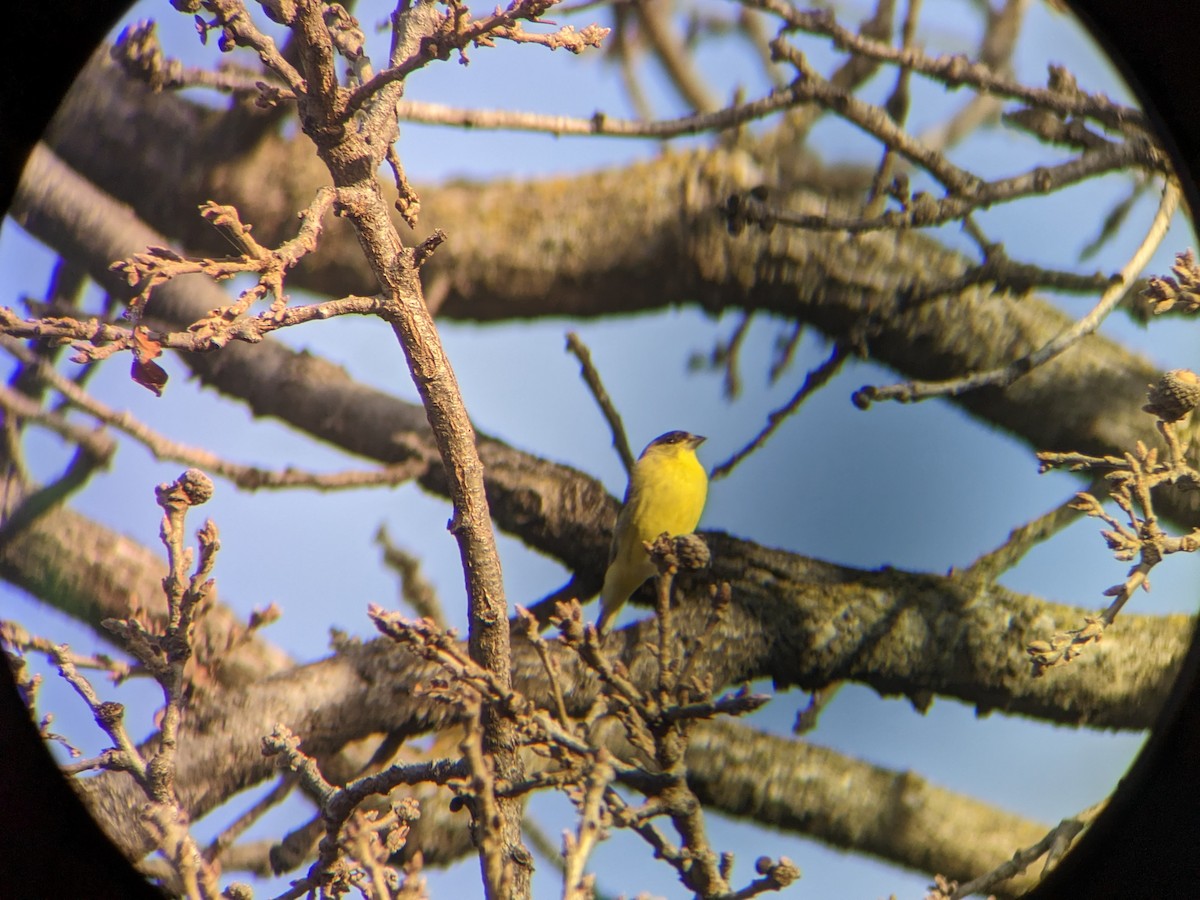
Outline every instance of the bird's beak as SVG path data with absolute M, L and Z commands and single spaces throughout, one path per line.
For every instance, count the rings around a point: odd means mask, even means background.
M 691 435 L 688 442 L 691 449 L 695 450 L 697 448 L 707 439 L 705 436 Z

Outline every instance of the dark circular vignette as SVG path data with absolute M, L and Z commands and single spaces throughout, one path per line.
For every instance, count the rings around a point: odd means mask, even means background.
M 1192 645 L 1173 690 L 1146 745 L 1116 789 L 1108 807 L 1058 867 L 1026 897 L 1031 900 L 1071 897 L 1105 899 L 1200 896 L 1200 713 L 1200 642 L 1194 633 Z M 1172 0 L 1146 0 L 1137 4 L 1116 0 L 1073 0 L 1070 6 L 1120 70 L 1158 126 L 1174 162 L 1193 218 L 1200 207 L 1200 83 L 1195 76 L 1195 46 L 1200 34 L 1200 5 Z
M 12 671 L 0 656 L 0 896 L 6 900 L 162 900 L 163 895 L 146 881 L 106 838 L 65 779 L 42 741 L 17 691 Z M 27 156 L 86 60 L 130 4 L 111 0 L 26 0 L 5 9 L 5 52 L 0 58 L 0 210 L 8 210 Z
M 1182 897 L 1200 890 L 1200 677 L 1200 643 L 1194 641 L 1173 693 L 1150 740 L 1116 790 L 1112 801 L 1078 845 L 1028 899 Z M 137 900 L 162 896 L 110 845 L 58 771 L 19 698 L 8 666 L 0 663 L 0 896 L 13 899 L 70 897 L 91 900 Z M 1200 5 L 1171 0 L 1094 0 L 1077 3 L 1079 17 L 1119 67 L 1165 135 L 1193 210 L 1200 209 L 1200 81 L 1195 76 L 1196 42 L 1200 37 Z M 109 0 L 45 0 L 23 3 L 6 17 L 6 54 L 0 58 L 0 209 L 8 209 L 25 159 L 76 74 L 128 4 Z

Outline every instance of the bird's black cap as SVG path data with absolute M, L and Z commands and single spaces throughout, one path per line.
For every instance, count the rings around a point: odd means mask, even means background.
M 678 430 L 674 430 L 663 434 L 656 438 L 647 445 L 646 450 L 648 450 L 652 447 L 680 444 L 687 444 L 694 448 L 699 446 L 706 438 L 702 436 L 695 435 L 686 431 Z

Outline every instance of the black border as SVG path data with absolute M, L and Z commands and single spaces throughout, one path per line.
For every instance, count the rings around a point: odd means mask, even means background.
M 1159 726 L 1090 833 L 1028 898 L 1167 898 L 1200 895 L 1200 646 L 1194 643 Z M 106 840 L 60 774 L 29 719 L 7 667 L 0 664 L 0 897 L 17 898 L 62 897 L 125 900 L 160 897 Z M 1080 17 L 1124 73 L 1168 139 L 1191 209 L 1197 209 L 1200 158 L 1200 4 L 1190 0 L 1103 0 L 1079 9 Z M 0 208 L 8 207 L 25 158 L 75 74 L 127 4 L 101 0 L 21 0 L 5 16 L 5 53 L 0 58 Z
M 0 658 L 0 898 L 12 900 L 162 900 L 163 895 L 146 881 L 106 838 L 62 775 L 40 738 L 19 695 L 10 668 Z M 0 210 L 9 208 L 25 159 L 89 55 L 124 13 L 128 3 L 109 0 L 11 0 L 4 13 L 4 53 L 0 55 Z
M 1151 738 L 1115 792 L 1108 808 L 1056 870 L 1026 896 L 1028 900 L 1079 897 L 1089 900 L 1200 897 L 1200 751 L 1200 644 L 1195 637 L 1176 684 Z M 1200 30 L 1200 5 L 1191 0 L 1108 0 L 1072 5 L 1081 20 L 1106 51 L 1138 95 L 1168 145 L 1191 210 L 1198 210 L 1200 167 L 1200 70 L 1197 65 Z

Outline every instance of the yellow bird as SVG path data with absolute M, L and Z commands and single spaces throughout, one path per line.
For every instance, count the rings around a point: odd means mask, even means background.
M 692 533 L 701 516 L 707 496 L 708 476 L 694 452 L 706 438 L 683 431 L 672 431 L 659 436 L 647 445 L 633 467 L 611 546 L 609 563 L 600 595 L 601 612 L 597 627 L 601 634 L 635 590 L 656 572 L 643 545 L 665 532 L 673 536 Z

